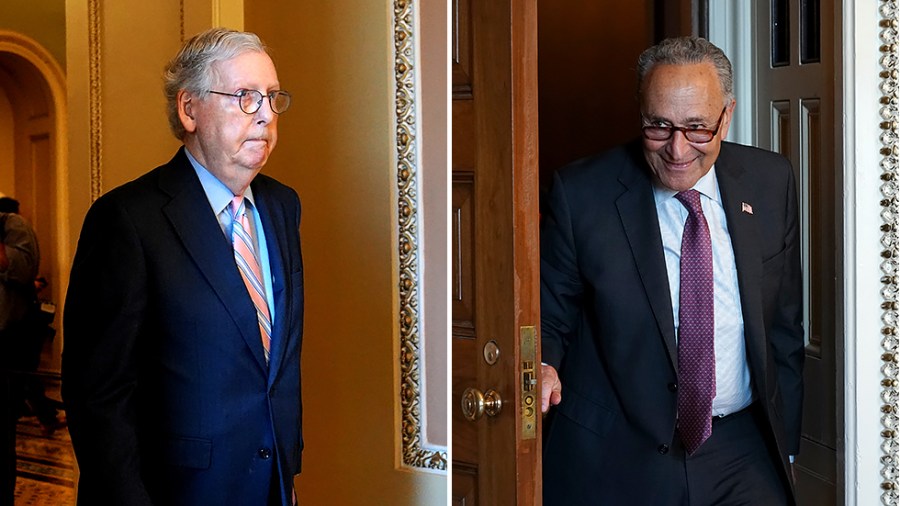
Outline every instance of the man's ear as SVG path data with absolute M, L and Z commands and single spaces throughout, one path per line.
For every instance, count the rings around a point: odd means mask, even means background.
M 726 104 L 726 113 L 723 119 L 722 123 L 719 128 L 718 136 L 723 140 L 726 138 L 732 121 L 734 110 L 735 110 L 736 100 L 732 98 L 730 102 Z
M 196 129 L 196 121 L 194 117 L 193 106 L 192 102 L 193 98 L 185 89 L 178 92 L 176 99 L 178 110 L 178 114 L 181 122 L 186 132 L 193 133 Z

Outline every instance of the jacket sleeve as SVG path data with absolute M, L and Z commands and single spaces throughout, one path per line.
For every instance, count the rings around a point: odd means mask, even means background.
M 0 283 L 6 284 L 10 283 L 33 290 L 33 284 L 38 272 L 39 256 L 38 245 L 33 231 L 24 218 L 16 214 L 5 213 L 2 220 L 2 241 L 5 246 L 6 255 L 9 261 L 8 269 L 0 272 Z
M 136 430 L 137 409 L 136 394 L 141 348 L 141 329 L 147 315 L 146 279 L 141 240 L 128 212 L 112 198 L 101 198 L 92 206 L 85 220 L 74 260 L 64 311 L 65 346 L 62 359 L 62 389 L 73 445 L 80 466 L 79 504 L 151 505 L 141 477 L 141 458 Z
M 581 300 L 583 288 L 576 257 L 575 243 L 571 220 L 571 215 L 563 182 L 556 172 L 548 202 L 546 214 L 542 217 L 541 236 L 541 261 L 540 276 L 542 361 L 558 370 L 565 354 L 570 337 L 577 327 L 581 314 Z
M 784 241 L 785 247 L 785 259 L 776 309 L 769 331 L 769 340 L 776 368 L 776 378 L 782 401 L 781 405 L 788 453 L 792 455 L 798 454 L 800 448 L 803 389 L 803 366 L 805 355 L 805 343 L 802 323 L 803 313 L 803 285 L 801 269 L 797 192 L 792 169 L 787 164 L 788 186 L 786 194 L 785 209 L 786 224 Z

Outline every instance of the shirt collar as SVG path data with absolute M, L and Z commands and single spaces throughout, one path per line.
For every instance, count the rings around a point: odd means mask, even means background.
M 202 165 L 196 159 L 185 146 L 184 150 L 201 183 L 210 205 L 215 214 L 218 215 L 228 208 L 234 196 L 230 189 Z M 244 197 L 255 207 L 255 203 L 252 190 L 249 186 L 244 193 Z

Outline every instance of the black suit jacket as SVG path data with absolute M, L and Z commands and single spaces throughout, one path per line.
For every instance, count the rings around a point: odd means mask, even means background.
M 274 323 L 270 365 L 265 364 L 255 309 L 235 264 L 232 247 L 222 231 L 202 187 L 182 148 L 170 162 L 99 198 L 87 214 L 74 261 L 64 314 L 63 393 L 73 443 L 80 467 L 79 504 L 96 505 L 265 504 L 271 476 L 289 505 L 292 475 L 299 472 L 301 449 L 300 353 L 303 318 L 303 286 L 299 235 L 300 203 L 295 191 L 261 174 L 251 184 L 268 245 L 274 292 Z
M 597 504 L 667 504 L 684 475 L 684 462 L 675 450 L 677 352 L 671 300 L 650 172 L 638 141 L 574 164 L 557 172 L 542 226 L 541 253 L 542 360 L 558 369 L 563 387 L 562 400 L 547 427 L 544 454 L 544 496 L 546 505 Z M 754 393 L 763 410 L 782 461 L 783 479 L 788 477 L 788 455 L 799 452 L 804 347 L 797 200 L 793 173 L 788 160 L 771 152 L 724 142 L 715 166 L 735 258 L 742 309 L 747 356 Z M 742 202 L 751 205 L 752 213 L 742 211 Z

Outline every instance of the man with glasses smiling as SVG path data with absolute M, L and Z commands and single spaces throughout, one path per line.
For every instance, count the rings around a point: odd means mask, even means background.
M 80 471 L 78 502 L 89 505 L 196 505 L 200 504 L 289 505 L 296 502 L 292 478 L 299 472 L 301 448 L 300 350 L 303 320 L 303 290 L 299 232 L 300 202 L 295 191 L 260 173 L 277 142 L 277 120 L 291 105 L 291 95 L 281 88 L 273 62 L 256 34 L 213 28 L 188 40 L 165 70 L 165 88 L 170 128 L 184 145 L 168 163 L 104 195 L 93 204 L 85 220 L 74 261 L 64 315 L 63 396 Z
M 642 53 L 638 62 L 642 139 L 597 156 L 578 161 L 556 173 L 542 227 L 541 249 L 542 367 L 542 410 L 551 409 L 545 433 L 543 488 L 546 506 L 579 504 L 704 505 L 733 504 L 772 505 L 795 504 L 791 463 L 799 449 L 804 348 L 797 195 L 791 163 L 777 154 L 724 141 L 735 109 L 731 64 L 721 50 L 700 37 L 670 38 Z

